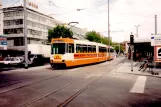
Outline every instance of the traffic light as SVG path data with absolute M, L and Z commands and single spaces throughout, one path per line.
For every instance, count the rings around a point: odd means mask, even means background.
M 130 44 L 133 45 L 134 43 L 134 35 L 130 35 Z

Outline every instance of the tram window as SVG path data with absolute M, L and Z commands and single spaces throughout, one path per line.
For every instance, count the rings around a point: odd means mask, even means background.
M 110 48 L 110 52 L 114 52 L 114 50 Z
M 69 44 L 69 53 L 74 53 L 74 44 Z
M 99 52 L 102 53 L 103 51 L 103 47 L 99 46 Z
M 82 53 L 83 52 L 82 48 L 80 44 L 76 44 L 76 53 Z
M 87 51 L 87 45 L 82 45 L 82 47 L 83 53 L 87 53 L 88 49 Z
M 108 51 L 107 50 L 105 47 L 104 47 L 99 46 L 99 52 L 103 53 Z
M 54 43 L 53 45 L 52 43 L 51 50 L 51 54 L 64 54 L 65 52 L 65 43 Z
M 92 45 L 92 52 L 94 52 L 95 54 L 96 50 L 96 46 L 94 45 Z
M 88 45 L 88 53 L 91 53 L 92 51 L 92 46 L 90 45 Z

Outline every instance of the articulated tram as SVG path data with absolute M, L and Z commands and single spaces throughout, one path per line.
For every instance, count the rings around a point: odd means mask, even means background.
M 114 57 L 114 51 L 113 47 L 108 47 L 109 46 L 100 43 L 92 42 L 88 41 L 76 40 L 68 38 L 54 38 L 56 39 L 52 39 L 51 44 L 51 50 L 50 63 L 53 68 L 57 66 L 63 66 L 68 67 L 81 65 L 95 63 L 101 62 L 109 60 L 112 60 Z M 110 48 L 110 56 L 109 53 L 109 48 Z

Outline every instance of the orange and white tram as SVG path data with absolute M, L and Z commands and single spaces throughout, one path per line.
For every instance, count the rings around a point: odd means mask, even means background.
M 110 47 L 110 56 L 109 58 L 108 48 L 109 50 L 108 46 L 100 43 L 92 42 L 88 41 L 76 40 L 68 38 L 54 38 L 56 39 L 52 39 L 51 44 L 51 50 L 50 63 L 52 67 L 59 66 L 63 66 L 68 67 L 81 65 L 95 63 L 102 62 L 108 60 L 110 60 L 114 58 L 114 51 L 113 47 Z

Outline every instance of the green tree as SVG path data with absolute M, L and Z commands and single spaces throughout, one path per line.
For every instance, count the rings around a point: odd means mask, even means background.
M 118 54 L 119 50 L 119 43 L 115 42 L 113 42 L 112 45 Z M 123 47 L 124 46 L 120 45 L 120 52 L 123 53 L 124 51 L 123 52 Z
M 89 31 L 91 32 L 87 32 L 86 35 L 86 39 L 90 41 L 101 43 L 101 39 L 100 34 L 95 31 Z
M 48 41 L 51 42 L 51 39 L 54 38 L 61 38 L 59 37 L 66 38 L 73 38 L 73 32 L 71 30 L 64 26 L 58 25 L 57 26 L 53 28 L 48 30 Z
M 102 38 L 101 42 L 106 45 L 109 45 L 109 41 L 111 46 L 112 45 L 112 41 L 108 39 L 110 38 L 107 37 L 102 37 Z

